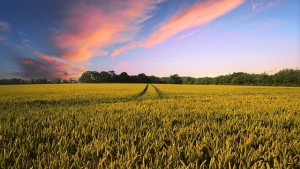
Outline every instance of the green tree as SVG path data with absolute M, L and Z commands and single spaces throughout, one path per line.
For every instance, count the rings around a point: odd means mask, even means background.
M 241 85 L 248 85 L 253 84 L 253 79 L 251 75 L 243 72 L 239 72 L 237 73 L 233 73 L 231 76 L 231 82 L 232 84 Z
M 274 75 L 274 78 L 276 85 L 282 85 L 295 86 L 299 86 L 300 84 L 300 70 L 286 69 L 280 71 Z
M 88 71 L 84 72 L 78 80 L 79 82 L 84 83 L 91 83 L 96 82 L 95 76 L 95 72 L 91 71 Z
M 182 80 L 178 74 L 173 74 L 175 75 L 171 75 L 169 81 L 170 79 L 170 83 L 173 84 L 182 84 Z
M 195 82 L 195 78 L 189 77 L 182 77 L 182 84 L 194 84 Z
M 138 81 L 138 82 L 143 83 L 148 83 L 149 81 L 147 76 L 143 73 L 140 74 L 139 73 L 137 77 Z

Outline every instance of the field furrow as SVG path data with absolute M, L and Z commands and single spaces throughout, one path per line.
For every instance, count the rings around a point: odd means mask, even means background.
M 137 99 L 141 100 L 145 100 L 158 99 L 159 97 L 159 96 L 154 87 L 152 86 L 154 85 L 146 85 L 148 86 L 146 92 L 142 96 Z
M 166 94 L 162 92 L 159 88 L 152 84 L 151 84 L 155 89 L 159 97 L 162 98 L 166 97 Z

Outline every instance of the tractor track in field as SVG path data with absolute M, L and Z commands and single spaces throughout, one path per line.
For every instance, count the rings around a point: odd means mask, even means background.
M 134 100 L 138 99 L 138 98 L 143 96 L 143 94 L 144 96 L 147 91 L 149 86 L 149 84 L 147 84 L 145 88 L 139 93 L 136 95 L 132 96 L 129 100 Z
M 155 89 L 159 97 L 160 98 L 164 98 L 165 96 L 165 95 L 159 88 L 152 84 L 151 84 Z
M 159 88 L 152 84 L 147 84 L 145 88 L 142 90 L 144 91 L 142 91 L 136 95 L 130 98 L 129 101 L 136 100 L 141 97 L 145 95 L 147 92 L 150 86 L 151 85 L 155 90 L 157 94 L 158 98 L 160 98 L 160 99 L 165 97 L 165 95 Z

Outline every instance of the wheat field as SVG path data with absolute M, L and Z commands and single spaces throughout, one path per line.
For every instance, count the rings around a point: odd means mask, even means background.
M 146 84 L 63 84 L 61 85 L 26 85 L 0 86 L 0 168 L 300 168 L 300 88 L 292 87 L 221 86 Z

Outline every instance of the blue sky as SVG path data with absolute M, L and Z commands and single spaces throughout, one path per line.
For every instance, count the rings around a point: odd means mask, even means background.
M 50 78 L 59 77 L 68 78 L 73 77 L 77 78 L 86 70 L 106 71 L 115 70 L 118 74 L 124 71 L 130 74 L 143 73 L 162 77 L 177 73 L 181 76 L 192 76 L 196 77 L 215 76 L 241 71 L 251 73 L 261 73 L 265 72 L 271 74 L 285 68 L 300 69 L 300 3 L 296 0 L 158 0 L 114 0 L 110 1 L 100 0 L 84 1 L 80 0 L 68 1 L 54 0 L 50 1 L 32 0 L 1 0 L 0 8 L 0 78 L 10 78 L 15 77 L 26 78 L 45 77 Z

